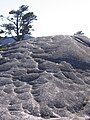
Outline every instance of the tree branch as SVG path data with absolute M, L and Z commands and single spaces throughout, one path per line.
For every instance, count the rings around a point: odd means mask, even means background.
M 12 20 L 7 17 L 6 19 L 11 22 L 16 26 L 16 23 L 12 21 Z

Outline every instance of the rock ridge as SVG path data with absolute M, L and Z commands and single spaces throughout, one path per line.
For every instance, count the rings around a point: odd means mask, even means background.
M 66 35 L 57 35 L 55 36 L 39 37 L 21 41 L 15 43 L 9 46 L 7 50 L 0 53 L 0 120 L 46 120 L 44 119 L 51 120 L 89 120 L 90 118 L 90 39 L 87 37 L 83 35 L 76 35 L 72 36 Z

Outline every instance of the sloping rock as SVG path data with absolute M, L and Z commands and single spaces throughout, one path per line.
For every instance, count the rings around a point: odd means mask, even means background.
M 90 118 L 90 39 L 85 36 L 81 35 L 67 36 L 59 35 L 57 36 L 53 36 L 33 38 L 32 39 L 23 41 L 17 42 L 12 45 L 8 47 L 8 50 L 1 52 L 0 57 L 0 120 L 45 120 L 43 119 L 52 120 L 89 120 Z

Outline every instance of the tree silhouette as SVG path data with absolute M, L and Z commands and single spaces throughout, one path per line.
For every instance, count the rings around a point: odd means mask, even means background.
M 77 31 L 79 32 L 74 33 L 74 35 L 81 35 L 85 34 L 81 31 Z
M 5 33 L 6 35 L 10 35 L 17 41 L 24 39 L 24 37 L 26 34 L 30 34 L 31 36 L 31 31 L 33 30 L 32 27 L 32 22 L 35 20 L 37 20 L 37 16 L 35 16 L 33 12 L 25 12 L 28 11 L 28 7 L 30 6 L 25 5 L 21 5 L 23 6 L 20 6 L 18 10 L 12 10 L 8 13 L 13 16 L 11 17 L 6 17 L 2 15 L 0 15 L 1 20 L 3 21 L 8 20 L 8 24 L 7 22 L 0 25 L 2 29 L 0 30 L 0 34 Z

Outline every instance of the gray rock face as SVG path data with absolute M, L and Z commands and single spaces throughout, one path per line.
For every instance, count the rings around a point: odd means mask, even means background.
M 0 57 L 0 120 L 42 120 L 46 119 L 51 120 L 89 120 L 90 118 L 90 39 L 84 36 L 69 36 L 57 35 L 59 36 L 55 36 L 43 37 L 33 38 L 30 40 L 21 41 L 16 43 L 9 47 L 7 51 L 1 52 Z

